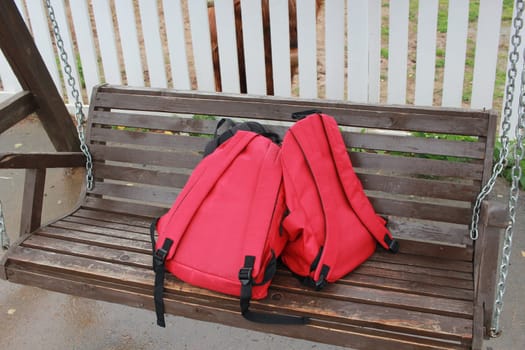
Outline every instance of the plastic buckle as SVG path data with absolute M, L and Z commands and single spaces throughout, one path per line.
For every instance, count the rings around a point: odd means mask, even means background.
M 163 262 L 165 259 L 168 253 L 166 249 L 160 248 L 156 250 L 154 256 L 155 260 L 160 261 L 158 262 Z
M 399 244 L 397 240 L 393 239 L 392 239 L 387 235 L 385 233 L 384 240 L 384 241 L 387 245 L 389 249 L 392 253 L 397 253 L 399 250 Z
M 253 268 L 249 267 L 244 267 L 240 269 L 239 274 L 239 279 L 242 285 L 245 286 L 251 283 L 252 279 L 252 276 L 251 278 Z

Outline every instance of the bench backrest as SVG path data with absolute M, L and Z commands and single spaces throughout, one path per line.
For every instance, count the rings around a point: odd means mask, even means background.
M 455 109 L 368 105 L 322 100 L 303 100 L 272 97 L 232 96 L 221 94 L 208 94 L 144 88 L 140 89 L 103 85 L 94 90 L 90 108 L 87 139 L 94 160 L 95 188 L 86 195 L 84 206 L 151 217 L 160 216 L 170 207 L 192 170 L 200 160 L 205 145 L 214 131 L 217 119 L 221 116 L 264 120 L 272 130 L 282 135 L 291 123 L 290 113 L 315 108 L 335 117 L 341 127 L 354 166 L 377 212 L 389 216 L 391 231 L 401 239 L 402 251 L 417 254 L 421 253 L 464 260 L 472 260 L 472 247 L 468 235 L 472 204 L 483 182 L 490 176 L 496 120 L 496 115 L 487 111 Z

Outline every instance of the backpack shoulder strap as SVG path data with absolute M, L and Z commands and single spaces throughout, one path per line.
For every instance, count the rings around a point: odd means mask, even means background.
M 398 248 L 397 242 L 393 238 L 391 234 L 385 225 L 385 220 L 377 214 L 365 193 L 361 183 L 353 169 L 349 155 L 335 119 L 326 115 L 321 115 L 324 131 L 329 142 L 333 160 L 336 167 L 340 181 L 348 199 L 354 211 L 361 221 L 376 239 L 385 249 L 397 252 Z

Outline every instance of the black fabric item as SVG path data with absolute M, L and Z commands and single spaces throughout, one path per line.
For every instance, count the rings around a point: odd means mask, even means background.
M 269 324 L 287 324 L 292 325 L 305 324 L 309 323 L 309 319 L 305 317 L 263 313 L 250 311 L 249 309 L 252 292 L 252 287 L 254 284 L 251 275 L 255 261 L 255 256 L 246 256 L 243 268 L 239 272 L 239 279 L 241 283 L 241 292 L 240 301 L 241 313 L 245 319 L 253 322 Z M 267 278 L 271 279 L 275 273 L 277 262 L 274 256 L 265 273 L 265 281 Z M 273 272 L 268 272 L 269 270 L 273 270 Z
M 214 134 L 213 139 L 206 144 L 204 151 L 203 158 L 210 154 L 223 143 L 233 136 L 239 130 L 255 132 L 270 139 L 274 143 L 278 144 L 281 142 L 280 138 L 277 134 L 267 131 L 265 127 L 259 123 L 250 121 L 248 122 L 238 123 L 238 124 L 227 118 L 222 118 L 217 124 Z M 219 134 L 219 130 L 224 129 L 224 131 Z
M 155 250 L 155 236 L 154 238 L 156 224 L 158 219 L 157 219 L 150 225 L 150 234 L 152 243 L 153 259 L 153 270 L 155 271 L 154 294 L 155 309 L 157 317 L 157 325 L 165 328 L 163 293 L 164 289 L 165 269 L 165 259 L 173 243 L 172 239 L 166 239 L 161 249 Z
M 295 112 L 291 114 L 292 119 L 296 120 L 300 120 L 303 119 L 312 114 L 318 114 L 322 113 L 322 111 L 315 109 L 311 109 L 313 110 L 307 110 Z

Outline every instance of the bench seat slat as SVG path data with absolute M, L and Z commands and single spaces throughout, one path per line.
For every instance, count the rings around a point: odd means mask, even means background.
M 158 188 L 153 188 L 145 186 L 136 186 L 132 184 L 120 184 L 104 182 L 97 182 L 90 193 L 112 197 L 146 202 L 150 204 L 155 203 L 163 204 L 167 206 L 171 205 L 180 192 L 180 189 L 164 188 L 166 187 Z
M 373 349 L 396 350 L 443 350 L 448 349 L 459 350 L 468 348 L 468 338 L 459 341 L 441 340 L 375 329 L 371 329 L 350 325 L 340 325 L 342 329 L 335 329 L 333 323 L 319 320 L 313 320 L 310 325 L 303 326 L 273 327 L 269 325 L 255 323 L 245 324 L 244 327 L 254 330 L 294 337 L 298 337 L 314 341 L 346 346 L 364 347 Z M 83 297 L 119 303 L 135 307 L 153 309 L 153 302 L 147 291 L 116 290 L 113 285 L 97 280 L 76 277 L 56 272 L 52 275 L 45 273 L 33 272 L 23 268 L 13 268 L 10 272 L 10 278 L 13 282 L 27 285 L 40 286 L 52 291 L 63 292 Z M 218 308 L 212 305 L 196 304 L 194 300 L 180 297 L 172 298 L 168 296 L 165 300 L 167 312 L 206 321 L 212 320 L 231 326 L 238 326 L 242 321 L 237 312 Z
M 461 339 L 469 336 L 469 328 L 472 322 L 467 318 L 459 322 L 464 324 L 463 330 L 456 327 L 449 328 L 450 316 L 436 315 L 426 315 L 416 311 L 372 305 L 366 305 L 367 312 L 361 312 L 362 305 L 353 302 L 322 298 L 317 298 L 314 303 L 308 303 L 300 300 L 305 298 L 312 299 L 289 291 L 275 291 L 273 287 L 271 293 L 278 293 L 281 298 L 271 297 L 262 301 L 254 301 L 253 306 L 259 304 L 281 312 L 285 311 L 310 315 L 315 314 L 317 318 L 323 318 L 329 321 L 337 322 L 338 320 L 347 319 L 349 323 L 373 325 L 396 331 L 409 331 L 423 335 L 434 333 L 439 324 L 439 335 L 444 338 L 453 339 Z M 121 264 L 116 261 L 110 263 L 103 261 L 22 247 L 18 247 L 12 254 L 11 258 L 14 265 L 38 265 L 38 270 L 58 270 L 63 273 L 68 272 L 92 278 L 98 278 L 120 284 L 125 289 L 127 284 L 133 287 L 151 289 L 153 281 L 153 272 L 148 269 L 139 269 Z M 165 287 L 168 292 L 202 298 L 220 300 L 223 304 L 231 303 L 232 307 L 238 308 L 238 299 L 191 286 L 168 276 Z M 294 305 L 293 310 L 289 310 L 290 305 Z M 456 325 L 459 320 L 455 319 Z

